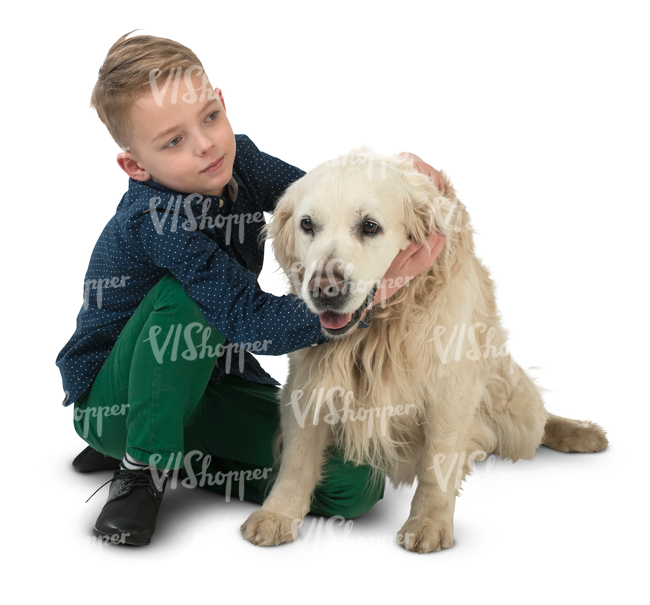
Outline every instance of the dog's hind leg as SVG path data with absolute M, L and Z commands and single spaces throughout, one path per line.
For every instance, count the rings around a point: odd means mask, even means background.
M 538 387 L 519 365 L 513 362 L 509 355 L 504 357 L 498 367 L 498 377 L 487 384 L 485 404 L 480 407 L 484 420 L 497 436 L 497 445 L 495 451 L 503 459 L 532 459 L 536 450 L 542 445 L 564 452 L 591 452 L 600 451 L 606 447 L 608 442 L 602 428 L 593 423 L 577 421 L 553 415 L 546 410 Z
M 510 459 L 514 462 L 520 459 L 532 459 L 542 440 L 548 416 L 540 393 L 533 381 L 518 364 L 514 363 L 509 354 L 497 360 L 492 360 L 491 376 L 487 382 L 483 401 L 478 413 L 481 419 L 496 436 L 496 446 L 494 450 L 502 459 Z

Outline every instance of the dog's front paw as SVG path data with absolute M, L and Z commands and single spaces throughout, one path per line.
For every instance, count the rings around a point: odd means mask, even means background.
M 252 513 L 246 521 L 241 525 L 241 529 L 244 539 L 248 540 L 255 545 L 264 546 L 277 545 L 295 540 L 298 534 L 298 529 L 302 523 L 302 519 L 293 519 L 287 516 L 282 516 L 266 510 L 261 509 Z
M 446 548 L 450 548 L 453 544 L 453 520 L 439 520 L 419 518 L 409 518 L 397 535 L 397 543 L 403 545 L 407 550 L 421 554 L 434 551 L 438 551 Z

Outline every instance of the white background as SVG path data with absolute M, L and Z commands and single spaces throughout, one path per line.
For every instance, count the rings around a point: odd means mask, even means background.
M 262 2 L 155 2 L 121 3 L 33 2 L 4 15 L 2 92 L 4 196 L 2 229 L 3 285 L 3 545 L 10 558 L 3 566 L 14 603 L 60 595 L 67 603 L 150 602 L 288 602 L 575 603 L 635 602 L 648 561 L 647 489 L 644 475 L 648 421 L 648 166 L 649 162 L 648 13 L 642 2 Z M 88 103 L 98 70 L 115 39 L 134 28 L 188 45 L 201 58 L 213 85 L 222 88 L 234 132 L 248 134 L 260 149 L 307 170 L 362 143 L 384 152 L 410 151 L 449 174 L 474 223 L 477 249 L 498 284 L 498 300 L 515 359 L 551 391 L 545 397 L 548 409 L 563 416 L 597 421 L 607 430 L 611 445 L 601 454 L 562 454 L 542 447 L 533 461 L 483 463 L 467 481 L 456 508 L 454 548 L 422 557 L 390 542 L 408 515 L 413 488 L 392 491 L 347 532 L 337 525 L 296 543 L 274 548 L 254 547 L 242 539 L 238 526 L 259 506 L 197 489 L 167 492 L 152 543 L 144 549 L 95 544 L 91 528 L 105 501 L 107 487 L 86 505 L 85 500 L 111 474 L 80 475 L 69 462 L 85 446 L 72 428 L 72 409 L 61 407 L 63 392 L 55 358 L 71 336 L 82 300 L 83 279 L 94 243 L 126 190 L 127 178 L 114 161 L 119 150 Z M 267 257 L 263 288 L 281 295 L 284 287 Z M 286 358 L 261 359 L 278 381 L 286 376 Z

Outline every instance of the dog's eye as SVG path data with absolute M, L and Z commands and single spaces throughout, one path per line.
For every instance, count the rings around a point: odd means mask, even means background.
M 375 223 L 371 221 L 366 221 L 363 225 L 363 232 L 367 234 L 371 234 L 376 232 L 379 227 L 378 224 Z
M 312 229 L 312 224 L 310 219 L 306 218 L 301 220 L 301 227 L 306 231 L 311 231 Z

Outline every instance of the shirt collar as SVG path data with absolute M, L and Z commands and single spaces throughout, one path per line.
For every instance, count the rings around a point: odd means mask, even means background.
M 226 188 L 228 192 L 229 197 L 232 202 L 236 201 L 238 194 L 239 190 L 239 186 L 235 178 L 234 173 Z

